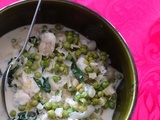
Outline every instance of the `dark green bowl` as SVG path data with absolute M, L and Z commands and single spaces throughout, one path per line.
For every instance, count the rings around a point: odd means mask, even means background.
M 131 54 L 123 38 L 109 22 L 102 17 L 97 14 L 89 9 L 85 7 L 71 2 L 60 0 L 43 0 L 40 12 L 37 18 L 36 23 L 48 23 L 52 24 L 57 23 L 61 23 L 67 27 L 74 29 L 82 34 L 92 40 L 92 39 L 96 41 L 100 49 L 106 51 L 109 53 L 113 66 L 124 74 L 124 79 L 118 88 L 118 98 L 117 105 L 114 116 L 114 120 L 126 120 L 130 119 L 131 115 L 132 115 L 135 104 L 137 97 L 137 75 L 134 62 Z M 19 2 L 3 9 L 0 12 L 0 36 L 16 28 L 21 26 L 30 24 L 37 2 L 36 0 L 26 0 L 28 1 Z

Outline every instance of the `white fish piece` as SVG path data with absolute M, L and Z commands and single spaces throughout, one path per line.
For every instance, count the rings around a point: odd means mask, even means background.
M 33 77 L 28 76 L 27 74 L 23 72 L 22 75 L 22 87 L 23 91 L 29 95 L 31 97 L 33 97 L 35 94 L 36 93 L 40 91 L 40 89 L 37 84 L 34 80 Z
M 85 68 L 88 66 L 88 62 L 84 57 L 83 55 L 79 57 L 76 63 L 80 70 L 83 70 L 81 71 L 85 72 Z
M 47 56 L 47 57 L 52 54 L 55 48 L 56 38 L 54 34 L 50 32 L 46 32 L 42 34 L 41 33 L 40 39 L 41 37 L 41 42 L 39 46 L 39 51 L 43 56 Z
M 90 51 L 95 50 L 96 46 L 97 46 L 95 41 L 93 40 L 92 40 L 88 43 L 87 47 L 88 45 L 88 50 L 92 50 Z
M 71 98 L 66 98 L 66 100 L 65 100 L 70 106 L 71 107 L 74 105 L 79 104 L 76 102 Z
M 79 119 L 83 119 L 88 117 L 93 113 L 95 109 L 92 105 L 88 105 L 87 108 L 87 110 L 86 111 L 82 113 L 83 112 L 72 112 L 69 116 L 70 119 L 74 120 Z
M 63 109 L 64 108 L 56 108 L 55 112 L 56 116 L 61 117 L 62 117 Z
M 86 84 L 83 86 L 84 92 L 85 90 L 92 99 L 96 93 L 95 89 L 93 88 L 94 87 L 87 84 Z
M 29 95 L 22 90 L 18 90 L 14 95 L 14 100 L 13 98 L 14 104 L 15 106 L 22 105 L 26 105 L 29 101 L 31 98 Z
M 39 110 L 43 110 L 44 106 L 40 103 L 37 103 L 39 104 L 35 107 Z

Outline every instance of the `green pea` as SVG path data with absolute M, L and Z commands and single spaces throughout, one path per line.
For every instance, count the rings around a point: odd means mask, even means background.
M 83 105 L 87 105 L 87 100 L 85 98 L 81 98 L 80 101 L 80 103 L 81 101 Z
M 41 96 L 41 95 L 40 91 L 38 94 L 37 92 L 34 96 L 35 101 L 36 100 L 40 100 Z
M 26 52 L 25 52 L 22 54 L 25 58 L 28 57 L 28 53 Z
M 74 31 L 66 31 L 66 36 L 73 36 L 74 35 Z
M 106 104 L 102 107 L 105 109 L 109 108 L 108 107 L 108 102 L 106 102 Z
M 81 96 L 84 98 L 88 97 L 88 93 L 86 92 L 82 92 Z
M 45 106 L 44 106 L 46 110 L 48 110 L 52 109 L 52 103 L 50 102 L 45 103 Z
M 77 104 L 73 105 L 72 107 L 74 111 L 78 111 L 79 107 Z
M 16 115 L 16 111 L 14 110 L 13 109 L 10 113 L 10 114 L 11 117 L 15 117 Z
M 107 58 L 107 56 L 100 56 L 100 60 L 103 61 L 105 61 Z
M 33 66 L 32 65 L 32 62 L 29 60 L 28 60 L 25 65 L 29 67 Z
M 86 66 L 85 69 L 86 72 L 89 73 L 93 72 L 93 70 L 90 66 Z
M 45 60 L 43 63 L 44 68 L 45 67 L 49 67 L 50 63 L 49 60 Z
M 36 78 L 41 78 L 42 76 L 43 75 L 39 72 L 35 72 L 34 75 Z
M 59 56 L 57 60 L 58 62 L 62 62 L 63 60 L 63 56 Z
M 85 106 L 79 106 L 79 111 L 82 112 L 86 111 L 87 109 L 87 107 Z
M 110 82 L 107 81 L 103 82 L 101 86 L 105 89 L 107 86 L 108 88 L 109 83 Z
M 59 23 L 55 24 L 55 29 L 57 30 L 61 30 L 63 27 L 63 25 Z
M 97 82 L 94 82 L 93 86 L 96 90 L 97 89 L 100 87 L 100 84 Z
M 87 53 L 87 49 L 83 47 L 81 47 L 80 50 L 82 54 L 86 54 Z
M 64 67 L 60 67 L 59 70 L 60 72 L 64 72 L 65 67 L 64 69 Z
M 62 116 L 63 118 L 67 118 L 69 114 L 68 114 L 67 110 L 63 110 Z
M 35 56 L 35 60 L 37 61 L 41 58 L 40 57 L 37 53 Z
M 63 73 L 66 75 L 70 74 L 69 73 L 69 67 L 67 65 L 64 69 Z
M 74 96 L 75 101 L 79 101 L 81 97 L 81 96 L 82 95 L 78 94 Z
M 95 105 L 96 105 L 100 102 L 99 101 L 97 98 L 93 98 L 92 100 L 92 104 Z
M 70 86 L 69 89 L 69 91 L 73 92 L 76 91 L 76 87 L 74 86 Z
M 60 79 L 61 78 L 57 76 L 53 76 L 53 79 L 56 84 Z
M 109 100 L 108 103 L 108 107 L 112 109 L 116 108 L 115 107 L 115 102 L 111 100 Z
M 36 66 L 38 65 L 34 64 L 31 66 L 31 70 L 34 71 L 36 71 L 38 67 Z
M 79 40 L 79 35 L 74 35 L 73 40 L 73 44 L 78 44 L 78 43 L 80 39 Z
M 115 94 L 114 92 L 111 96 L 112 101 L 113 100 L 116 100 L 117 96 L 116 92 Z
M 104 93 L 101 91 L 100 91 L 97 93 L 98 97 L 103 97 Z
M 76 50 L 75 52 L 75 56 L 78 57 L 81 55 L 81 51 L 80 50 Z
M 95 52 L 93 52 L 93 58 L 96 59 L 98 58 L 98 54 Z
M 26 74 L 30 74 L 31 73 L 31 69 L 29 68 L 25 68 L 24 71 Z
M 33 100 L 31 103 L 32 106 L 35 107 L 38 105 L 38 101 L 37 100 Z
M 47 113 L 49 118 L 54 118 L 55 116 L 55 114 L 54 110 L 49 110 Z
M 55 56 L 55 54 L 53 52 L 49 57 L 53 59 Z
M 64 42 L 63 43 L 63 48 L 67 50 L 69 50 L 71 46 L 70 42 L 66 41 Z
M 26 108 L 26 106 L 24 105 L 19 105 L 18 108 L 19 111 L 24 111 Z
M 59 107 L 58 103 L 54 102 L 52 102 L 52 109 L 54 109 L 54 110 Z

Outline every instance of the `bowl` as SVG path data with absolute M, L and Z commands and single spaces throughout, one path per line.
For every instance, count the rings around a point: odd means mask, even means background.
M 126 120 L 130 119 L 134 109 L 137 97 L 137 74 L 135 64 L 133 58 L 129 49 L 125 41 L 118 31 L 114 28 L 112 24 L 102 17 L 96 13 L 89 9 L 81 5 L 72 2 L 61 0 L 43 0 L 42 3 L 41 8 L 36 20 L 36 23 L 47 23 L 52 24 L 57 23 L 61 23 L 65 26 L 73 29 L 77 31 L 88 38 L 97 42 L 98 47 L 102 50 L 107 52 L 110 56 L 112 62 L 112 66 L 124 74 L 124 78 L 117 90 L 118 96 L 117 103 L 114 115 L 113 120 Z M 0 11 L 0 36 L 1 36 L 10 31 L 16 28 L 26 25 L 30 24 L 35 9 L 37 4 L 37 0 L 26 0 L 28 1 L 23 1 L 15 3 L 5 8 Z

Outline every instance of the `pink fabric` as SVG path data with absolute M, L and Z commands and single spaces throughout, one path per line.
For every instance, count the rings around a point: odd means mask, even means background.
M 114 25 L 123 36 L 127 42 L 131 51 L 133 55 L 137 66 L 139 79 L 139 86 L 138 101 L 133 115 L 131 120 L 160 120 L 160 63 L 160 0 L 73 0 L 73 1 L 84 5 L 90 8 L 106 18 Z M 4 7 L 17 0 L 0 0 L 0 8 Z

